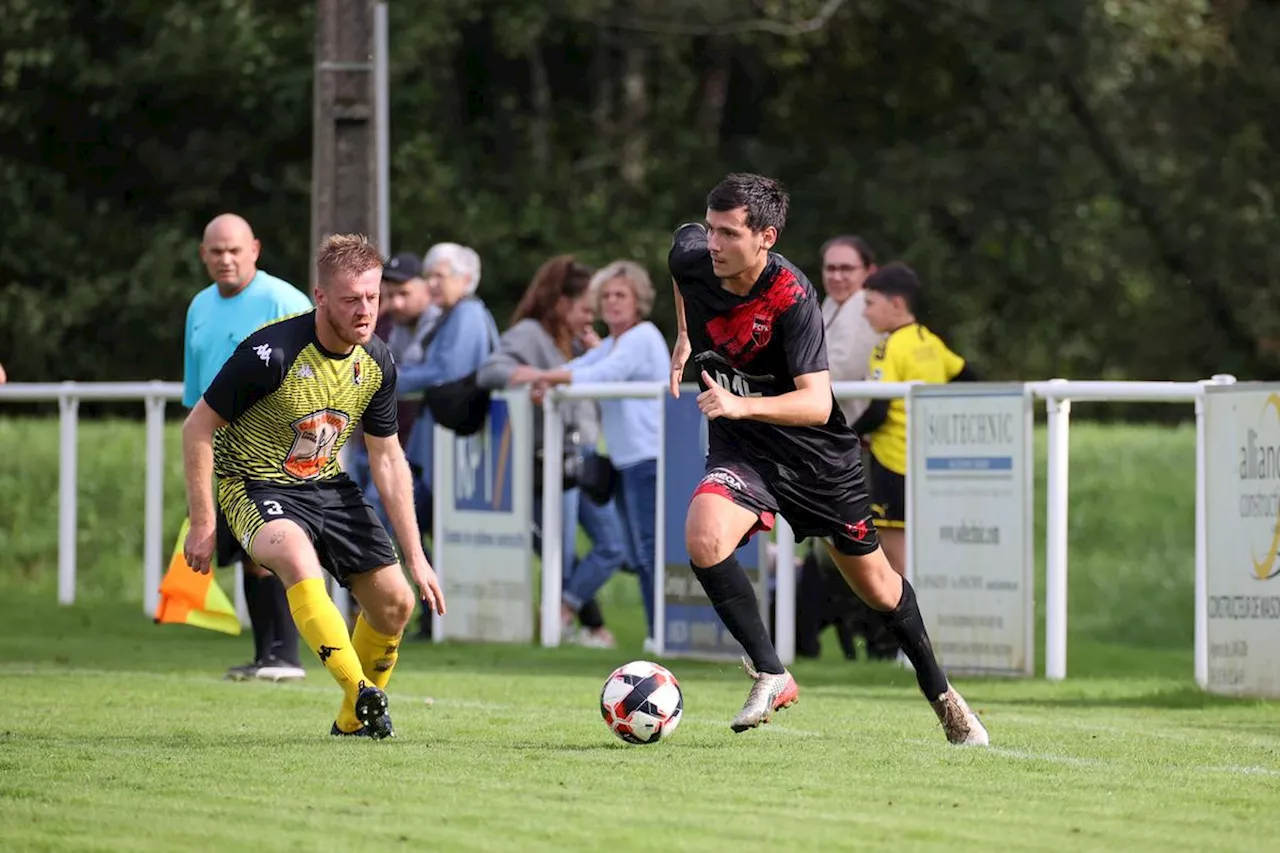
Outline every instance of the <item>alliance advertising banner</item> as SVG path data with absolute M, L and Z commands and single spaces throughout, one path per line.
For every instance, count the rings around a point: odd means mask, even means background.
M 966 383 L 913 386 L 908 417 L 907 529 L 912 580 L 933 646 L 943 668 L 949 672 L 1017 676 L 1034 676 L 1034 615 L 1032 397 L 1022 384 Z
M 1204 420 L 1205 437 L 1206 573 L 1208 665 L 1208 692 L 1241 696 L 1280 697 L 1280 449 L 1280 384 L 1241 383 L 1226 386 L 1206 385 Z

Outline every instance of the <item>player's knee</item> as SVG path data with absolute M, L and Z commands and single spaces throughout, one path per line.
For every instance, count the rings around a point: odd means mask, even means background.
M 724 531 L 715 525 L 703 524 L 689 527 L 686 531 L 686 548 L 691 562 L 700 567 L 710 567 L 723 561 L 734 549 L 728 541 Z
M 255 577 L 262 578 L 266 578 L 271 576 L 272 572 L 268 569 L 251 560 L 246 560 L 244 564 L 244 570 Z
M 250 560 L 263 568 L 275 573 L 288 588 L 304 580 L 322 576 L 322 570 L 314 548 L 305 532 L 293 521 L 278 520 L 267 524 L 257 533 L 252 542 Z
M 406 582 L 390 587 L 375 606 L 378 612 L 377 620 L 384 633 L 395 634 L 403 630 L 412 617 L 416 604 L 416 600 L 412 590 Z

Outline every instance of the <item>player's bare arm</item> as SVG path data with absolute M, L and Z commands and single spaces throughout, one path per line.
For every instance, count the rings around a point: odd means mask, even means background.
M 445 602 L 435 573 L 425 555 L 414 509 L 412 475 L 397 436 L 378 437 L 366 433 L 365 440 L 368 451 L 372 477 L 382 499 L 397 538 L 401 544 L 407 568 L 429 609 L 444 616 Z
M 820 426 L 827 423 L 831 415 L 832 397 L 829 371 L 820 371 L 795 377 L 796 390 L 775 396 L 742 397 L 717 384 L 707 372 L 703 370 L 702 378 L 709 388 L 698 396 L 699 409 L 709 418 L 750 419 L 781 426 Z
M 182 433 L 184 469 L 190 521 L 189 531 L 184 543 L 184 557 L 191 568 L 204 574 L 210 572 L 216 538 L 216 518 L 212 490 L 213 460 L 213 434 L 228 423 L 201 398 L 193 408 L 184 422 Z
M 687 324 L 683 300 L 678 286 L 673 278 L 673 291 L 678 329 L 676 341 L 672 351 L 670 389 L 673 397 L 679 398 L 679 386 L 683 377 L 685 365 L 692 351 L 687 330 Z

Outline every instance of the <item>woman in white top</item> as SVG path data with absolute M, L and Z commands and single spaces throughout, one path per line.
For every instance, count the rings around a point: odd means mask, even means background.
M 589 289 L 609 333 L 597 346 L 560 368 L 522 371 L 520 380 L 535 383 L 535 392 L 550 385 L 586 382 L 666 381 L 671 357 L 663 334 L 647 319 L 653 307 L 656 292 L 645 269 L 633 261 L 619 260 L 602 267 L 592 278 Z M 630 564 L 636 568 L 648 626 L 647 651 L 653 639 L 657 458 L 660 441 L 661 399 L 655 398 L 601 400 L 600 405 L 602 430 L 611 460 L 619 474 L 619 487 L 615 496 L 624 524 Z

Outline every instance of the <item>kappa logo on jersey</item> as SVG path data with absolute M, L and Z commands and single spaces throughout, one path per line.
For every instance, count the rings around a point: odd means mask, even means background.
M 846 523 L 845 526 L 847 535 L 856 541 L 860 542 L 864 541 L 869 531 L 867 520 L 863 519 L 855 523 Z
M 757 297 L 741 304 L 729 312 L 714 318 L 706 324 L 706 330 L 716 350 L 724 354 L 734 367 L 740 367 L 751 360 L 771 341 L 773 328 L 777 318 L 797 303 L 804 295 L 804 289 L 794 274 L 786 268 L 779 268 L 771 284 Z
M 299 479 L 313 479 L 321 473 L 332 458 L 339 438 L 351 420 L 345 413 L 330 409 L 325 409 L 300 418 L 291 424 L 296 434 L 289 452 L 282 466 L 286 473 Z
M 272 347 L 267 344 L 262 344 L 255 347 L 254 351 L 264 363 L 269 365 L 272 352 Z
M 314 378 L 314 372 L 310 365 L 302 365 L 299 369 L 297 374 L 300 379 L 310 379 Z

